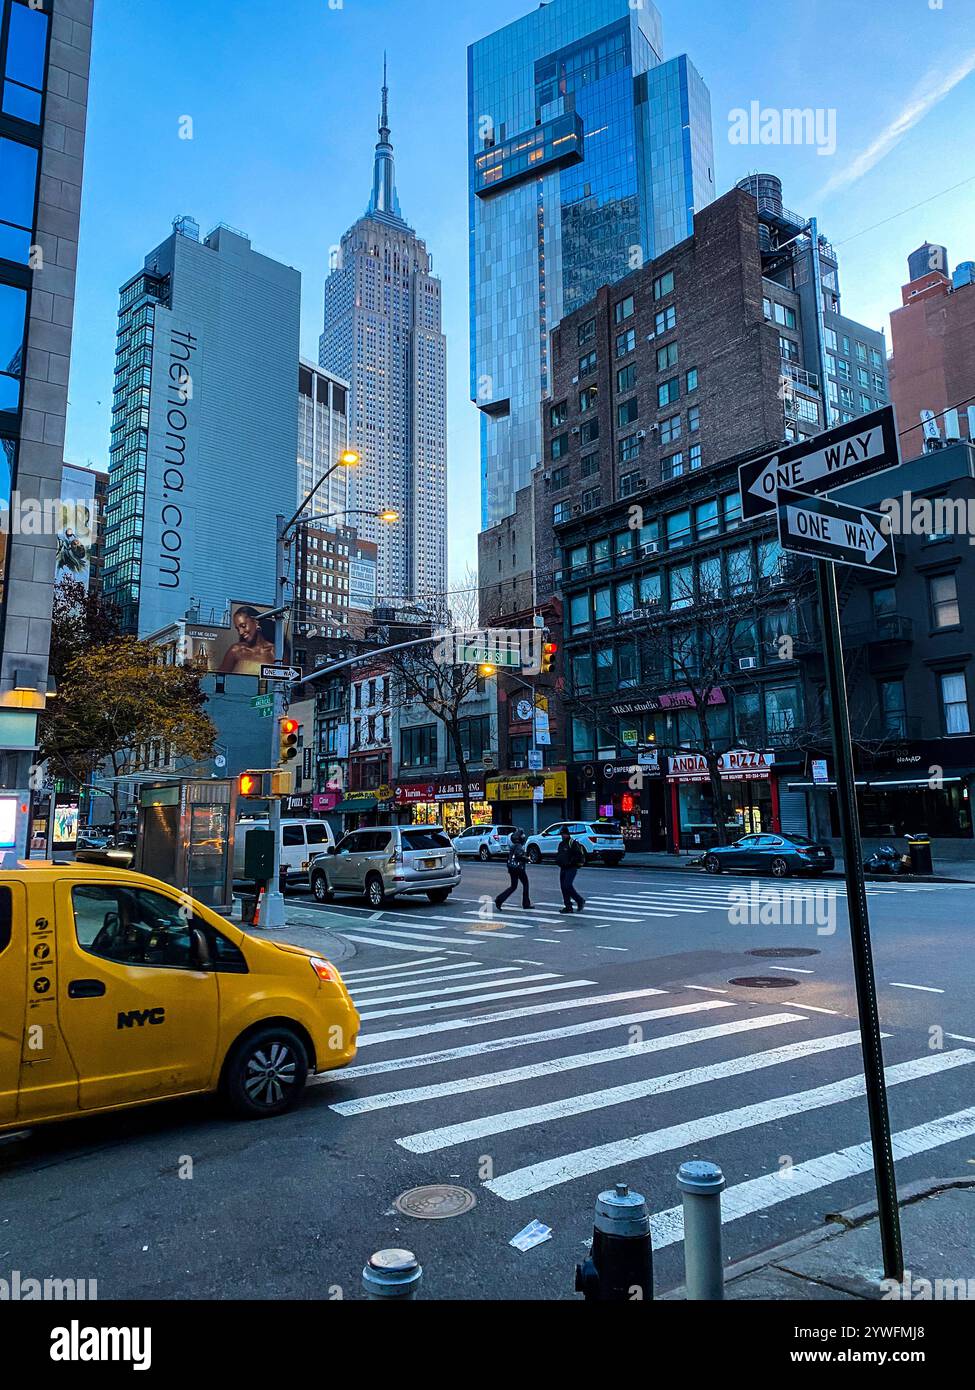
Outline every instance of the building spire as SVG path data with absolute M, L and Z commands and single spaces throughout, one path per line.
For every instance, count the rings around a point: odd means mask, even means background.
M 367 216 L 383 216 L 403 221 L 395 184 L 395 164 L 389 119 L 389 97 L 387 56 L 384 52 L 384 66 L 381 111 L 379 122 L 379 140 L 376 147 L 373 188 Z

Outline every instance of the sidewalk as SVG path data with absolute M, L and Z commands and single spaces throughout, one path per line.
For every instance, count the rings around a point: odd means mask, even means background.
M 685 852 L 681 855 L 627 851 L 626 857 L 620 868 L 635 868 L 664 871 L 687 871 L 693 874 L 703 874 L 703 870 L 691 867 L 692 861 L 702 855 L 704 851 Z M 866 875 L 873 882 L 885 881 L 907 883 L 969 882 L 975 884 L 975 861 L 936 862 L 934 876 L 918 877 L 911 875 Z M 842 877 L 844 870 L 844 860 L 836 858 L 834 872 L 823 876 L 827 878 Z
M 828 1218 L 822 1228 L 725 1268 L 725 1296 L 727 1300 L 760 1300 L 809 1301 L 826 1300 L 943 1301 L 975 1298 L 975 1178 L 928 1180 L 904 1189 L 899 1196 L 905 1271 L 904 1282 L 895 1288 L 883 1283 L 880 1236 L 875 1204 L 869 1204 Z M 684 1299 L 682 1287 L 661 1295 L 664 1300 Z
M 287 923 L 285 927 L 277 930 L 267 930 L 247 925 L 246 930 L 249 935 L 277 944 L 298 946 L 304 949 L 318 952 L 337 965 L 348 961 L 358 954 L 354 944 L 321 925 L 323 919 L 340 929 L 361 927 L 361 920 L 352 917 L 341 918 L 334 914 L 325 915 L 313 909 L 301 908 L 288 901 L 286 905 Z M 241 901 L 236 898 L 232 918 L 236 925 L 241 926 Z

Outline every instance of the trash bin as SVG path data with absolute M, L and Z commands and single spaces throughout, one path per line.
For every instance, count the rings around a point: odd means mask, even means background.
M 257 900 L 255 895 L 239 895 L 241 904 L 241 922 L 243 926 L 253 925 L 254 921 Z
M 907 835 L 908 849 L 910 860 L 910 871 L 917 875 L 933 875 L 933 859 L 931 841 L 927 834 Z

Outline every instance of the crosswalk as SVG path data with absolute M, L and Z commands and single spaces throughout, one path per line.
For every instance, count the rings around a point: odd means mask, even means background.
M 546 1197 L 585 1179 L 585 1199 L 610 1182 L 626 1180 L 643 1191 L 671 1192 L 674 1162 L 705 1155 L 723 1164 L 729 1183 L 722 1206 L 725 1223 L 769 1211 L 869 1173 L 872 1165 L 857 1028 L 850 1019 L 826 1016 L 796 1003 L 771 1006 L 746 998 L 703 995 L 681 987 L 613 989 L 521 960 L 505 966 L 446 955 L 343 972 L 363 1021 L 359 1056 L 354 1066 L 316 1082 L 329 1087 L 329 1109 L 345 1123 L 373 1127 L 363 1141 L 425 1159 L 481 1188 L 483 1200 L 530 1201 L 544 1214 Z M 960 1046 L 934 1050 L 900 1035 L 885 1040 L 892 1113 L 910 1122 L 894 1126 L 894 1153 L 899 1162 L 975 1137 L 975 1106 L 957 1104 L 973 1095 L 975 1048 Z M 653 1217 L 656 1245 L 662 1248 L 682 1240 L 681 1208 L 663 1206 Z M 483 1176 L 484 1155 L 491 1155 L 490 1174 Z
M 677 919 L 699 920 L 713 914 L 724 916 L 749 910 L 757 913 L 782 903 L 785 923 L 819 925 L 824 913 L 845 905 L 845 886 L 841 880 L 774 880 L 724 876 L 719 880 L 684 873 L 671 875 L 656 872 L 621 888 L 608 886 L 598 873 L 585 875 L 578 881 L 587 901 L 585 913 L 565 915 L 552 878 L 539 875 L 535 881 L 534 908 L 528 912 L 512 898 L 499 913 L 490 894 L 477 898 L 455 896 L 440 909 L 410 903 L 374 912 L 350 900 L 302 914 L 319 924 L 324 919 L 356 946 L 384 946 L 401 955 L 420 956 L 462 946 L 466 952 L 488 939 L 516 941 L 527 934 L 548 945 L 567 934 L 618 927 L 647 929 Z M 868 885 L 868 898 L 887 899 L 905 894 L 973 891 L 975 884 L 916 885 L 893 882 Z

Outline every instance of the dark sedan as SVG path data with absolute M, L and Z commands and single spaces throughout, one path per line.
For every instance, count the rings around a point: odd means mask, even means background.
M 757 834 L 747 836 L 729 846 L 712 848 L 703 859 L 704 867 L 709 874 L 737 871 L 767 872 L 778 879 L 795 874 L 819 875 L 834 868 L 834 856 L 829 846 L 798 835 Z

